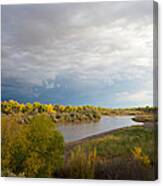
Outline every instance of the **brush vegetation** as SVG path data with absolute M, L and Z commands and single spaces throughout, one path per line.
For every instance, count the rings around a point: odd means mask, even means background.
M 157 114 L 148 114 L 144 115 L 140 115 L 133 118 L 134 121 L 139 122 L 146 122 L 144 123 L 151 122 L 157 122 L 158 120 L 158 118 Z
M 157 130 L 153 128 L 145 128 L 142 126 L 136 126 L 118 130 L 111 134 L 84 142 L 80 144 L 72 146 L 67 145 L 67 155 L 65 159 L 64 169 L 61 175 L 68 178 L 84 178 L 107 179 L 123 179 L 146 180 L 153 180 L 157 178 L 157 152 L 156 150 L 157 146 L 155 138 Z
M 157 117 L 157 108 L 151 107 L 124 109 L 117 109 L 103 108 L 91 106 L 68 106 L 48 104 L 40 104 L 39 102 L 22 104 L 12 100 L 9 101 L 3 101 L 1 104 L 2 116 L 1 129 L 2 133 L 1 142 L 1 147 L 2 151 L 1 158 L 2 176 L 42 177 L 74 178 L 117 179 L 153 180 L 157 178 L 157 146 L 156 141 L 157 131 L 156 127 L 147 127 L 141 126 L 125 128 L 104 136 L 98 137 L 94 139 L 90 139 L 79 144 L 64 144 L 64 138 L 54 125 L 57 123 L 74 123 L 76 124 L 94 122 L 99 121 L 102 115 L 107 115 L 111 116 L 118 115 L 135 115 L 135 121 L 146 121 L 150 122 L 157 121 L 152 116 Z
M 18 123 L 15 116 L 2 117 L 2 127 L 1 148 L 2 152 L 1 156 L 2 176 L 8 176 L 43 177 L 51 177 L 57 170 L 63 166 L 64 150 L 64 143 L 63 136 L 56 130 L 55 126 L 50 119 L 43 115 L 39 115 L 41 116 L 33 117 L 28 125 L 22 125 Z
M 16 114 L 20 116 L 20 122 L 27 122 L 35 115 L 44 113 L 45 114 L 55 123 L 73 123 L 78 124 L 76 123 L 91 122 L 96 122 L 100 120 L 101 116 L 101 115 L 97 108 L 93 106 L 67 106 L 60 105 L 54 104 L 56 105 L 50 104 L 42 104 L 38 102 L 34 102 L 33 104 L 29 103 L 23 104 L 13 100 L 9 100 L 11 101 L 4 101 L 1 103 L 1 107 L 2 113 L 8 115 L 12 115 Z M 22 120 L 21 118 L 22 115 Z
M 157 107 L 152 107 L 146 106 L 146 107 L 124 108 L 114 108 L 116 109 L 110 108 L 105 108 L 97 107 L 89 105 L 83 106 L 73 106 L 69 105 L 67 106 L 55 104 L 42 104 L 38 102 L 34 102 L 33 104 L 29 103 L 23 104 L 13 100 L 8 100 L 10 101 L 3 101 L 1 104 L 1 108 L 2 114 L 9 115 L 18 115 L 20 119 L 20 122 L 24 123 L 28 123 L 31 118 L 36 115 L 44 113 L 45 114 L 55 123 L 66 123 L 64 124 L 73 123 L 78 124 L 82 123 L 97 122 L 99 121 L 102 115 L 112 116 L 121 115 L 130 115 L 141 116 L 141 118 L 147 115 L 146 119 L 147 118 L 149 118 L 148 115 L 156 114 L 157 112 Z M 140 119 L 136 117 L 135 121 Z

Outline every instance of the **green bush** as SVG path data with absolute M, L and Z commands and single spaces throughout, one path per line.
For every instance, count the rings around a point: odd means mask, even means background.
M 37 115 L 31 119 L 30 124 L 21 124 L 17 123 L 15 116 L 2 117 L 2 141 L 1 139 L 2 146 L 2 175 L 5 176 L 13 176 L 11 175 L 19 176 L 19 175 L 27 177 L 50 177 L 59 169 L 63 166 L 64 152 L 64 143 L 62 135 L 57 131 L 55 127 L 53 122 L 43 115 Z

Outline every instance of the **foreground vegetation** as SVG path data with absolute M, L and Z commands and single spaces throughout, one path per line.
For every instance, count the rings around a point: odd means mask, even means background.
M 2 116 L 2 138 L 1 142 L 2 152 L 2 176 L 39 177 L 77 178 L 114 179 L 124 179 L 147 180 L 153 180 L 157 178 L 157 146 L 156 142 L 157 130 L 156 125 L 153 127 L 136 126 L 118 130 L 110 134 L 106 134 L 103 136 L 77 143 L 69 143 L 64 145 L 63 137 L 56 129 L 55 124 L 44 114 L 40 114 L 33 117 L 28 124 L 19 124 L 16 115 Z
M 1 131 L 2 129 L 1 146 L 2 153 L 1 158 L 2 176 L 14 176 L 37 177 L 52 177 L 57 170 L 63 166 L 64 150 L 64 143 L 63 136 L 56 129 L 52 121 L 44 115 L 39 115 L 41 116 L 33 117 L 28 125 L 21 125 L 17 121 L 15 116 L 2 117 L 2 124 Z
M 90 140 L 77 145 L 72 145 L 67 144 L 66 153 L 64 168 L 61 172 L 62 172 L 62 177 L 72 178 L 84 178 L 107 179 L 123 179 L 146 180 L 153 180 L 157 178 L 157 146 L 155 138 L 157 134 L 156 133 L 157 130 L 154 128 L 145 128 L 142 126 L 136 126 L 118 130 L 111 134 L 105 135 L 105 136 Z
M 33 103 L 21 104 L 15 101 L 14 100 L 1 102 L 2 114 L 2 125 L 1 129 L 2 133 L 1 146 L 2 151 L 1 158 L 2 176 L 42 177 L 76 178 L 117 179 L 153 180 L 157 178 L 157 146 L 156 142 L 157 130 L 157 125 L 152 125 L 152 127 L 138 126 L 121 129 L 110 134 L 106 134 L 103 136 L 77 143 L 65 144 L 63 137 L 54 125 L 57 123 L 70 123 L 95 122 L 99 120 L 102 115 L 135 115 L 135 121 L 156 123 L 157 119 L 157 108 L 150 107 L 127 109 L 109 109 L 90 106 L 69 106 L 46 104 L 41 104 L 37 102 Z

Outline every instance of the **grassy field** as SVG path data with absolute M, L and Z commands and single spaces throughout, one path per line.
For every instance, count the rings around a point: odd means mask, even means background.
M 62 171 L 62 176 L 69 178 L 85 178 L 108 179 L 124 179 L 147 180 L 152 180 L 156 179 L 157 175 L 157 154 L 156 147 L 157 149 L 156 138 L 155 140 L 157 129 L 155 128 L 146 128 L 142 126 L 136 126 L 118 130 L 105 136 L 83 142 L 80 144 L 73 146 L 71 143 L 71 146 L 67 145 L 65 153 L 65 159 L 64 168 Z

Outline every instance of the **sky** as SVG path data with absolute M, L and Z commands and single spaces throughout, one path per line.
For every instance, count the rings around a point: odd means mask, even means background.
M 6 100 L 13 99 L 23 103 L 38 101 L 42 103 L 54 103 L 66 105 L 93 105 L 107 107 L 125 107 L 153 105 L 153 7 L 152 1 L 136 1 L 131 2 L 127 1 L 118 2 L 75 3 L 44 4 L 36 5 L 3 5 L 1 11 L 1 35 L 2 39 L 1 48 L 2 62 L 1 67 L 2 71 L 1 76 L 2 85 L 1 90 L 2 100 Z

